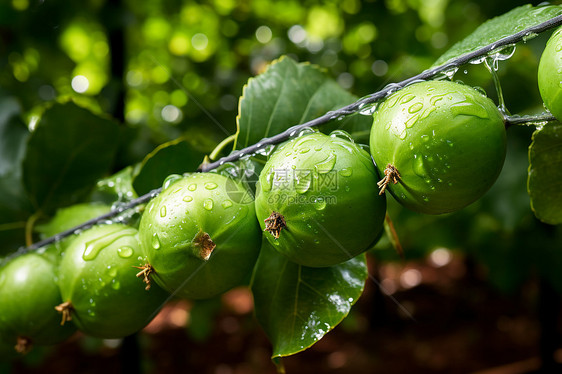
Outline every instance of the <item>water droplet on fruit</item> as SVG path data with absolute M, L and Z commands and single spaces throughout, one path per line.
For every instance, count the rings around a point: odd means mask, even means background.
M 114 283 L 113 281 L 111 287 L 115 290 L 119 290 L 120 288 L 120 282 L 116 280 L 114 280 Z
M 300 149 L 299 153 L 302 154 L 304 154 L 310 151 L 310 148 L 303 148 L 301 149 Z
M 312 183 L 312 174 L 310 170 L 299 170 L 299 171 L 295 173 L 295 188 L 296 192 L 302 194 L 308 191 Z
M 316 238 L 314 240 L 315 245 L 316 244 L 320 244 L 320 240 Z
M 321 174 L 327 173 L 331 171 L 333 169 L 336 162 L 336 155 L 334 154 L 330 154 L 325 160 L 321 162 L 316 164 L 315 167 L 318 173 Z
M 455 116 L 463 115 L 474 116 L 483 119 L 488 119 L 489 116 L 485 108 L 475 103 L 466 102 L 463 102 L 452 105 L 450 108 L 451 113 Z
M 191 202 L 193 200 L 192 196 L 188 195 L 184 196 L 182 200 L 185 202 Z
M 205 183 L 205 189 L 210 190 L 216 189 L 218 187 L 216 183 L 212 182 L 209 182 Z
M 429 141 L 429 135 L 422 135 L 421 138 L 422 141 L 425 142 Z
M 414 155 L 413 168 L 415 174 L 421 177 L 425 177 L 426 174 L 424 165 L 422 157 L 417 156 L 419 155 Z
M 422 198 L 424 202 L 429 202 L 429 198 L 427 196 L 423 195 L 422 194 Z
M 408 112 L 412 114 L 415 113 L 419 112 L 422 108 L 423 110 L 423 104 L 419 102 L 413 104 L 408 108 Z
M 178 174 L 172 174 L 165 178 L 162 187 L 164 191 L 166 189 L 178 180 L 184 177 Z
M 340 170 L 339 174 L 345 177 L 350 177 L 352 175 L 353 171 L 351 167 L 347 167 Z
M 335 138 L 339 138 L 350 142 L 354 142 L 354 141 L 350 134 L 345 131 L 341 130 L 333 130 L 329 135 L 330 137 Z
M 555 48 L 555 51 L 558 52 L 562 51 L 562 44 L 557 44 Z
M 188 188 L 189 191 L 195 191 L 197 188 L 197 184 L 193 183 L 189 185 Z
M 275 175 L 273 171 L 272 173 L 271 171 L 266 174 L 265 180 L 260 179 L 261 188 L 264 190 L 262 191 L 270 191 L 272 188 L 274 176 Z M 263 183 L 261 183 L 262 182 L 263 180 Z
M 151 243 L 153 248 L 157 250 L 159 249 L 161 245 L 160 240 L 157 234 L 158 233 L 153 233 L 152 238 L 152 243 Z
M 119 257 L 124 258 L 129 258 L 133 255 L 134 251 L 133 248 L 132 248 L 128 246 L 126 246 L 118 248 L 118 253 Z
M 164 204 L 160 209 L 160 215 L 163 219 L 166 216 L 167 212 L 166 206 Z
M 205 199 L 203 203 L 203 207 L 207 210 L 209 211 L 213 209 L 213 204 L 214 206 L 213 200 L 209 199 Z
M 107 233 L 106 235 L 97 238 L 93 240 L 86 243 L 84 252 L 82 256 L 84 261 L 89 261 L 95 259 L 102 250 L 117 240 L 123 237 L 127 236 L 131 236 L 135 234 L 136 230 L 132 228 L 123 229 L 122 227 L 118 227 L 115 231 Z
M 349 192 L 350 191 L 350 187 L 346 185 L 344 189 L 345 189 L 346 192 Z
M 226 200 L 221 203 L 222 207 L 226 209 L 227 208 L 231 207 L 233 205 L 232 201 L 228 200 Z
M 413 142 L 410 142 L 409 145 L 409 149 L 412 150 L 414 149 L 414 145 Z
M 400 100 L 400 103 L 403 104 L 407 103 L 411 101 L 415 98 L 415 95 L 411 94 L 405 94 L 407 95 L 403 95 Z
M 317 210 L 324 210 L 326 206 L 326 202 L 324 198 L 320 197 L 318 198 L 316 198 L 316 200 L 314 203 L 314 208 Z

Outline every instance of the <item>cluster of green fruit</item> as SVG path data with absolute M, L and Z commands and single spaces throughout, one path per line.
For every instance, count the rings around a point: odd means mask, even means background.
M 475 201 L 487 191 L 500 173 L 506 154 L 506 136 L 503 115 L 492 101 L 473 88 L 449 81 L 428 81 L 412 84 L 390 95 L 375 109 L 369 153 L 340 130 L 329 135 L 316 132 L 306 132 L 277 147 L 266 163 L 255 187 L 255 199 L 247 186 L 219 173 L 198 173 L 170 177 L 165 181 L 162 192 L 147 204 L 138 228 L 119 223 L 94 227 L 39 253 L 28 253 L 11 260 L 0 269 L 0 356 L 27 351 L 31 344 L 55 344 L 66 339 L 78 329 L 89 335 L 104 338 L 120 338 L 138 331 L 152 319 L 169 297 L 175 296 L 196 299 L 210 298 L 249 281 L 264 239 L 292 261 L 304 266 L 317 267 L 333 266 L 348 260 L 373 247 L 382 234 L 386 211 L 385 190 L 406 207 L 421 213 L 438 214 L 456 211 Z M 539 69 L 539 83 L 545 104 L 559 117 L 562 78 L 552 79 L 552 68 L 562 77 L 561 31 L 557 31 L 547 46 Z

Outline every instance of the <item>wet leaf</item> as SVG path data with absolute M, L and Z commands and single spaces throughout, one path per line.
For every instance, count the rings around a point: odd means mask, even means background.
M 161 187 L 165 178 L 171 174 L 182 174 L 186 172 L 195 172 L 203 160 L 204 154 L 199 151 L 194 149 L 183 137 L 178 139 L 162 144 L 145 157 L 133 179 L 133 186 L 136 192 L 140 195 L 146 194 L 152 190 Z
M 530 164 L 529 168 L 527 189 L 531 199 L 531 206 L 537 218 L 543 222 L 554 225 L 562 223 L 562 124 L 558 122 L 547 124 L 541 129 L 534 132 L 532 138 L 532 143 L 529 149 L 529 160 Z
M 256 316 L 260 324 L 265 331 L 273 345 L 273 357 L 287 356 L 303 351 L 315 343 L 344 319 L 363 291 L 367 270 L 365 256 L 361 255 L 344 263 L 332 267 L 318 268 L 305 267 L 291 262 L 284 256 L 275 251 L 265 239 L 257 262 L 252 283 Z
M 256 143 L 263 138 L 275 135 L 291 127 L 319 117 L 332 110 L 338 109 L 357 100 L 357 98 L 346 91 L 316 66 L 306 63 L 298 63 L 287 57 L 283 57 L 269 66 L 265 73 L 249 80 L 248 84 L 244 87 L 237 119 L 238 131 L 234 149 L 241 149 Z M 367 142 L 368 136 L 368 130 L 372 122 L 372 117 L 356 115 L 340 121 L 335 120 L 328 124 L 328 131 L 338 128 L 357 135 L 359 141 Z
M 500 16 L 490 19 L 477 28 L 474 32 L 464 39 L 454 45 L 435 62 L 434 66 L 442 65 L 451 60 L 498 41 L 503 38 L 517 33 L 523 30 L 546 21 L 549 19 L 562 14 L 562 6 L 551 5 L 534 7 L 529 4 L 515 8 Z
M 29 138 L 26 152 L 23 162 L 23 182 L 32 203 L 36 210 L 40 210 L 46 213 L 51 213 L 57 208 L 75 203 L 84 199 L 95 185 L 96 181 L 105 175 L 109 171 L 112 164 L 119 140 L 119 126 L 109 118 L 99 116 L 70 102 L 63 104 L 56 104 L 46 110 Z

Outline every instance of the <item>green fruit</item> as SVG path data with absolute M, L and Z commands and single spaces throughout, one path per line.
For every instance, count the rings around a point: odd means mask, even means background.
M 120 338 L 131 334 L 143 328 L 157 313 L 167 298 L 167 294 L 156 286 L 147 291 L 139 286 L 143 283 L 135 276 L 138 270 L 134 268 L 138 263 L 141 253 L 138 242 L 138 230 L 122 224 L 112 224 L 93 227 L 77 236 L 68 246 L 61 261 L 59 271 L 59 284 L 63 302 L 58 308 L 65 320 L 71 319 L 78 328 L 89 335 L 102 338 Z
M 502 115 L 492 101 L 471 87 L 449 81 L 427 81 L 409 86 L 389 96 L 375 111 L 370 141 L 371 153 L 383 179 L 379 183 L 382 193 L 386 189 L 403 205 L 414 211 L 430 214 L 438 214 L 456 211 L 479 199 L 494 183 L 502 168 L 506 152 L 506 136 Z
M 215 173 L 197 173 L 176 180 L 172 183 L 168 180 L 163 191 L 149 203 L 142 217 L 139 230 L 141 244 L 148 262 L 148 273 L 162 287 L 175 295 L 195 299 L 208 298 L 219 294 L 247 280 L 252 272 L 261 244 L 261 236 L 255 216 L 253 201 L 245 187 L 229 178 Z
M 292 261 L 305 266 L 316 267 L 330 266 L 349 260 L 371 247 L 382 230 L 386 209 L 386 199 L 376 194 L 377 174 L 369 154 L 345 136 L 344 132 L 334 132 L 331 137 L 320 133 L 307 134 L 293 139 L 279 147 L 267 162 L 259 178 L 256 199 L 256 214 L 263 229 L 269 232 L 264 235 L 275 249 L 286 256 Z
M 546 107 L 557 119 L 562 120 L 562 28 L 558 28 L 550 38 L 547 43 L 540 59 L 538 70 L 538 84 L 540 93 Z
M 32 344 L 42 345 L 55 344 L 62 342 L 75 332 L 74 326 L 60 326 L 60 316 L 54 308 L 61 303 L 61 298 L 57 284 L 55 264 L 43 256 L 37 253 L 28 253 L 13 259 L 0 269 L 0 335 L 6 337 L 7 343 L 21 352 L 28 351 Z

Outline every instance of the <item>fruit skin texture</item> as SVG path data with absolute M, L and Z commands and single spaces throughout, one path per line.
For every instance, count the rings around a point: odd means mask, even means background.
M 18 337 L 30 338 L 32 344 L 43 345 L 56 344 L 65 340 L 77 330 L 72 325 L 60 326 L 60 314 L 53 308 L 61 302 L 61 297 L 56 281 L 56 265 L 44 256 L 37 253 L 31 252 L 15 258 L 0 269 L 0 335 L 8 340 L 8 344 L 13 348 L 16 344 Z
M 140 228 L 140 241 L 148 263 L 152 266 L 154 272 L 149 275 L 157 284 L 177 296 L 193 299 L 203 299 L 215 296 L 245 282 L 250 276 L 261 246 L 261 234 L 256 220 L 253 201 L 244 186 L 224 176 L 214 173 L 196 173 L 165 184 L 166 188 L 149 203 L 141 219 Z M 212 242 L 203 242 L 206 233 Z M 206 245 L 209 250 L 204 254 L 200 252 Z M 205 255 L 209 255 L 208 259 L 204 260 Z
M 259 178 L 256 197 L 256 213 L 262 229 L 266 228 L 265 220 L 275 211 L 283 215 L 287 227 L 280 230 L 278 239 L 268 232 L 264 233 L 265 237 L 277 251 L 287 256 L 292 262 L 311 267 L 322 267 L 335 265 L 348 260 L 365 251 L 375 244 L 382 230 L 386 209 L 386 198 L 376 193 L 378 176 L 369 154 L 342 134 L 334 132 L 332 137 L 321 133 L 313 133 L 295 138 L 279 147 L 267 162 Z
M 373 158 L 382 177 L 388 164 L 395 166 L 401 176 L 397 184 L 389 183 L 387 188 L 399 203 L 414 211 L 429 214 L 438 214 L 456 211 L 477 200 L 489 189 L 498 177 L 504 162 L 506 151 L 506 133 L 501 113 L 492 101 L 471 87 L 449 81 L 427 81 L 409 86 L 389 96 L 376 110 L 371 131 L 370 147 Z
M 542 53 L 538 69 L 538 84 L 540 93 L 545 105 L 548 109 L 558 120 L 562 120 L 562 88 L 561 84 L 562 80 L 562 28 L 558 28 L 549 39 Z
M 86 334 L 107 339 L 124 337 L 142 329 L 156 314 L 168 295 L 155 284 L 148 292 L 144 289 L 142 281 L 135 276 L 138 270 L 133 267 L 137 265 L 141 254 L 136 229 L 122 224 L 111 224 L 94 227 L 81 233 L 68 246 L 61 261 L 59 271 L 59 285 L 63 301 L 72 303 L 71 318 L 75 325 Z

